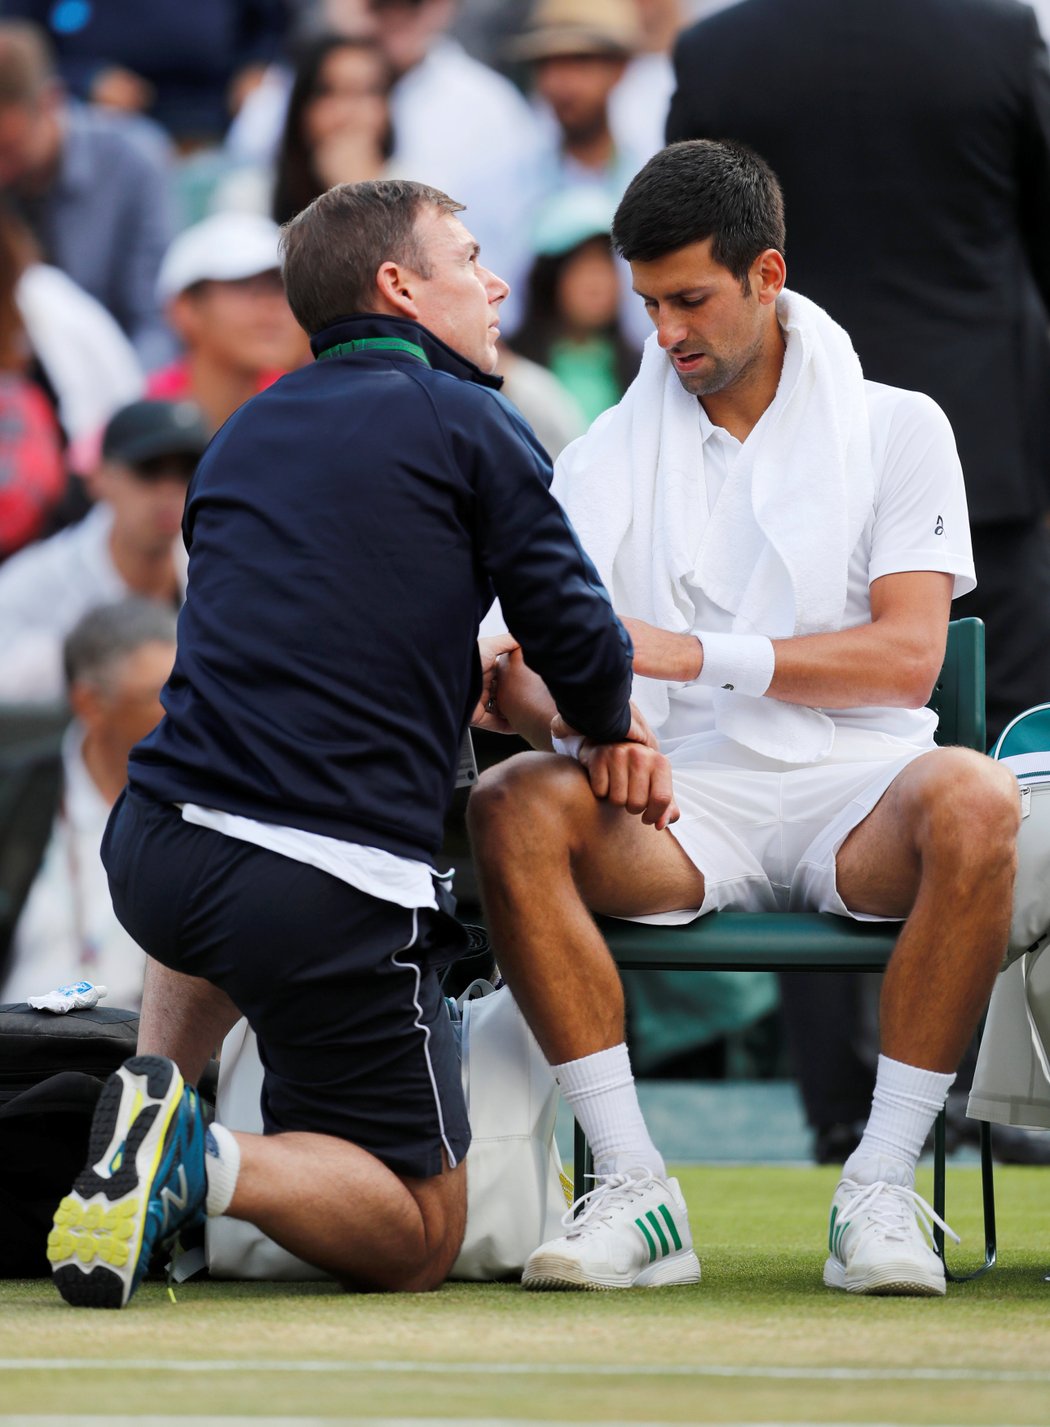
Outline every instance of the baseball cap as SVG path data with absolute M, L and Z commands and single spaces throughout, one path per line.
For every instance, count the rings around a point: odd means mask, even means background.
M 184 230 L 171 243 L 161 263 L 157 279 L 157 291 L 160 301 L 165 302 L 201 281 L 234 281 L 281 268 L 278 225 L 262 215 L 233 211 L 215 214 Z
M 208 445 L 209 437 L 201 411 L 194 402 L 144 399 L 123 407 L 110 420 L 103 433 L 102 454 L 104 459 L 132 466 L 159 457 L 185 455 L 199 457 Z
M 633 0 L 538 0 L 527 27 L 521 35 L 508 46 L 509 57 L 528 61 L 561 56 L 600 55 L 626 57 L 638 51 L 641 43 L 640 28 Z

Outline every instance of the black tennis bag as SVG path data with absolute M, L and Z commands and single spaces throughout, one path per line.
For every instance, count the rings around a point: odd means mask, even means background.
M 0 1219 L 6 1230 L 0 1237 L 0 1279 L 47 1276 L 46 1242 L 55 1208 L 82 1168 L 86 1158 L 92 1117 L 104 1080 L 136 1051 L 138 1013 L 131 1010 L 98 1006 L 61 1015 L 34 1010 L 24 1003 L 0 1006 Z

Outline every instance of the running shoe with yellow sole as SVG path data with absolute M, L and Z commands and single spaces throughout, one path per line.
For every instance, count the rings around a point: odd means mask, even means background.
M 197 1091 L 185 1084 L 174 1062 L 156 1055 L 131 1057 L 103 1086 L 92 1123 L 87 1164 L 56 1211 L 46 1247 L 55 1283 L 64 1300 L 75 1306 L 121 1308 L 129 1301 L 149 1267 L 154 1248 L 171 1243 L 180 1230 L 203 1223 L 206 1193 L 205 1132 Z

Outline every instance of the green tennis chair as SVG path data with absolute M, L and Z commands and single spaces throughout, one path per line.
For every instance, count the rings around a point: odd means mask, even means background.
M 715 912 L 684 926 L 657 926 L 599 917 L 598 923 L 619 969 L 654 970 L 884 971 L 895 946 L 899 924 L 855 922 L 832 914 Z M 937 743 L 986 750 L 984 628 L 982 621 L 972 618 L 950 622 L 945 660 L 929 704 L 939 716 Z M 993 1266 L 997 1257 L 990 1124 L 981 1122 L 981 1160 L 985 1239 L 985 1262 L 971 1274 L 954 1274 L 945 1263 L 947 1277 L 957 1282 L 978 1276 Z M 945 1125 L 943 1111 L 935 1128 L 934 1209 L 945 1218 Z M 575 1146 L 574 1185 L 576 1198 L 584 1192 L 584 1177 L 592 1171 L 591 1155 L 578 1125 Z M 935 1228 L 936 1251 L 945 1260 L 943 1230 Z

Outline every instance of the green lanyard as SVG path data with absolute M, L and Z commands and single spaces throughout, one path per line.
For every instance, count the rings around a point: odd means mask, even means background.
M 417 358 L 429 367 L 431 365 L 423 348 L 416 344 L 404 339 L 393 337 L 380 337 L 357 339 L 343 342 L 323 350 L 317 356 L 318 361 L 347 355 L 364 350 L 403 351 Z

